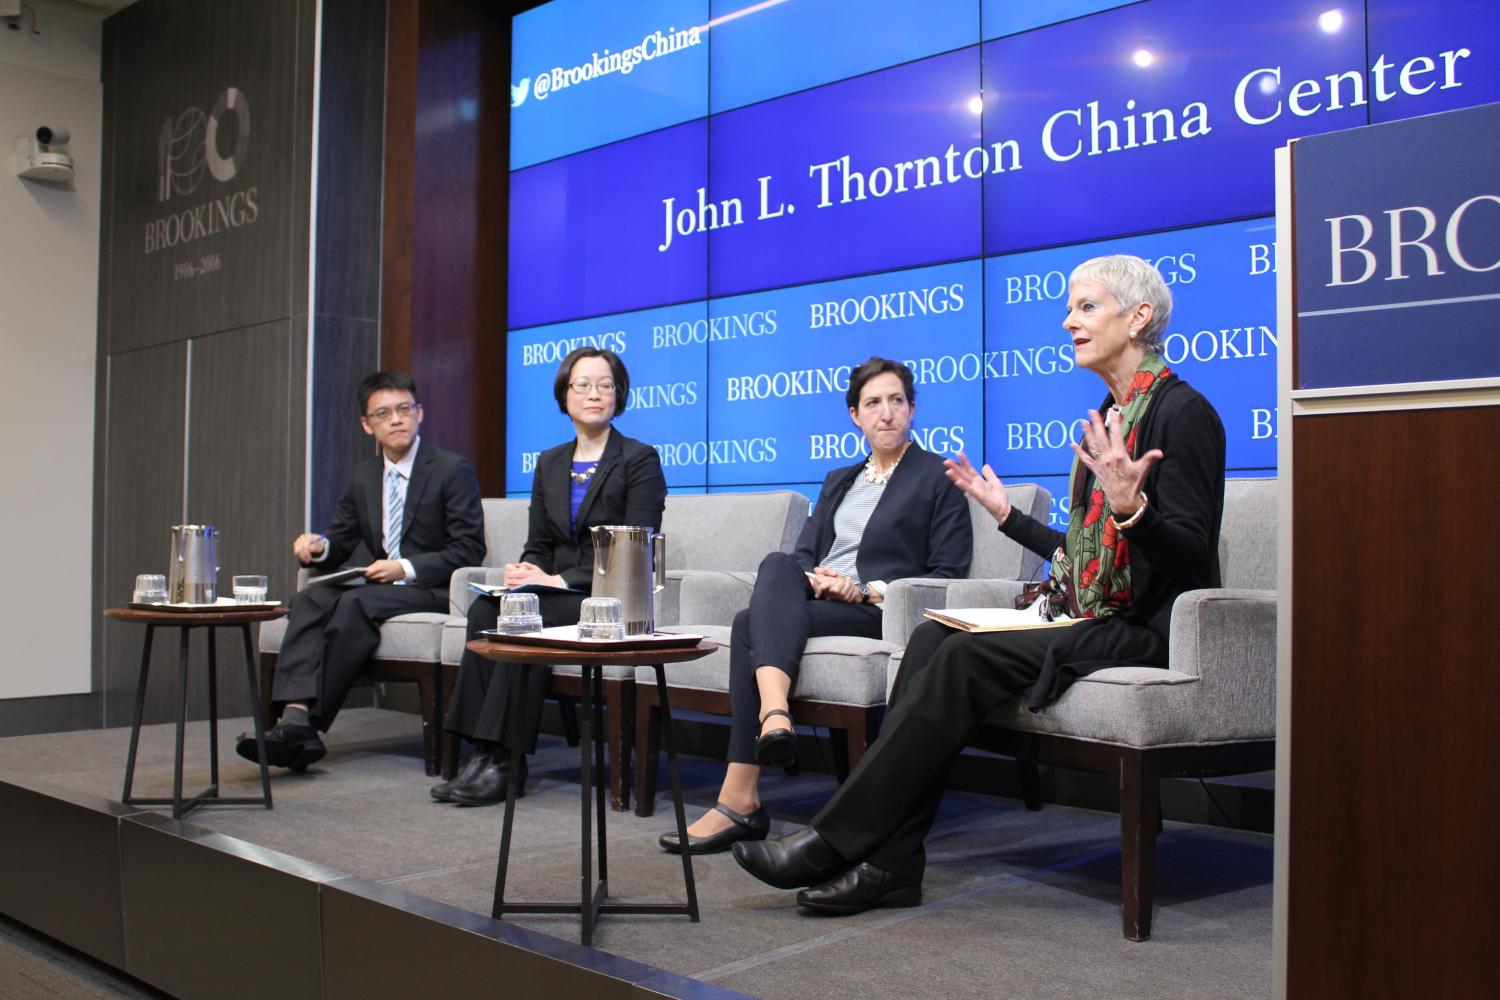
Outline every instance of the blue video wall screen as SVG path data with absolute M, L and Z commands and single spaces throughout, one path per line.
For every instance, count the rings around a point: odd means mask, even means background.
M 747 489 L 816 482 L 864 452 L 842 401 L 849 367 L 876 353 L 910 362 L 917 376 L 916 436 L 927 448 L 981 455 L 1009 477 L 1065 476 L 1080 416 L 1104 397 L 1101 381 L 1076 367 L 1062 324 L 1070 268 L 1097 253 L 1136 253 L 1157 263 L 1178 301 L 1162 348 L 1170 365 L 1206 393 L 1225 421 L 1232 471 L 1275 471 L 1276 355 L 1272 152 L 1294 137 L 1500 99 L 1500 18 L 1481 0 L 1378 0 L 1332 7 L 1329 0 L 1149 0 L 1128 4 L 1078 0 L 1024 9 L 998 0 L 934 0 L 918 9 L 900 0 L 797 0 L 793 2 L 557 0 L 517 17 L 513 81 L 508 342 L 507 491 L 524 494 L 536 453 L 570 433 L 550 397 L 551 371 L 568 346 L 594 342 L 621 352 L 634 384 L 621 429 L 658 447 L 672 489 Z M 557 88 L 552 69 L 587 64 L 565 86 Z

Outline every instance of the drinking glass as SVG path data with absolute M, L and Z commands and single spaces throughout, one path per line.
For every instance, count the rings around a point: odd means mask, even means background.
M 143 574 L 136 576 L 134 585 L 132 603 L 165 603 L 168 599 L 166 576 L 157 574 Z
M 595 598 L 591 597 L 584 600 L 581 605 L 578 635 L 580 639 L 619 640 L 625 638 L 622 603 L 619 598 L 605 597 Z
M 265 603 L 268 595 L 268 577 L 263 575 L 238 575 L 232 577 L 232 588 L 235 604 L 258 604 Z
M 514 635 L 540 631 L 543 625 L 539 610 L 539 602 L 536 594 L 526 593 L 524 594 L 502 594 L 500 600 L 499 615 L 496 628 L 497 632 L 503 635 Z

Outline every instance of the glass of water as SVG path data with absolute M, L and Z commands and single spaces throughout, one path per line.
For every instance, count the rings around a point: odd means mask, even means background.
M 496 629 L 501 635 L 515 635 L 541 631 L 543 625 L 539 610 L 539 602 L 536 594 L 527 593 L 523 594 L 501 594 L 499 612 Z
M 581 605 L 578 635 L 580 639 L 621 640 L 625 637 L 624 632 L 623 611 L 620 599 L 607 597 L 595 598 L 591 597 L 584 600 Z
M 166 576 L 157 574 L 142 574 L 135 577 L 132 603 L 164 603 L 168 600 Z
M 263 575 L 238 575 L 232 577 L 232 587 L 235 604 L 241 605 L 265 603 L 268 595 L 268 577 Z

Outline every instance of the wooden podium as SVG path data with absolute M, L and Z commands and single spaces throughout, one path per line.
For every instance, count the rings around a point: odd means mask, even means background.
M 1500 766 L 1500 708 L 1495 517 L 1500 508 L 1500 130 L 1500 104 L 1301 139 L 1278 154 L 1281 517 L 1275 993 L 1294 998 L 1493 995 L 1491 936 L 1500 925 L 1500 802 L 1493 789 Z

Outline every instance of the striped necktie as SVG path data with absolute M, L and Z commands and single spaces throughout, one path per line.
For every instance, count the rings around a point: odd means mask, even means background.
M 387 473 L 387 488 L 385 526 L 385 538 L 386 558 L 394 560 L 399 559 L 404 507 L 404 493 L 401 474 L 394 468 L 388 468 Z

